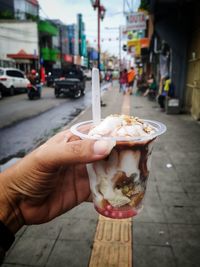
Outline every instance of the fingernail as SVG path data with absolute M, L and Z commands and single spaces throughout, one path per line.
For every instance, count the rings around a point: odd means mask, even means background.
M 113 147 L 115 146 L 116 142 L 114 141 L 99 140 L 95 142 L 94 145 L 94 153 L 97 155 L 104 155 L 109 154 Z

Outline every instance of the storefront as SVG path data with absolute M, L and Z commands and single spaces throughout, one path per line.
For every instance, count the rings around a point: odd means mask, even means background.
M 15 60 L 15 66 L 19 69 L 23 70 L 26 73 L 28 73 L 32 68 L 37 69 L 38 69 L 38 56 L 33 54 L 30 54 L 26 53 L 23 49 L 18 52 L 19 53 L 13 54 L 7 54 L 7 57 L 12 59 Z
M 193 25 L 191 28 L 191 33 L 190 42 L 187 55 L 187 79 L 186 83 L 185 102 L 185 107 L 188 112 L 191 112 L 192 117 L 197 120 L 200 120 L 200 18 L 199 13 L 200 7 L 200 3 L 196 3 L 193 7 Z
M 167 65 L 168 70 L 167 71 L 172 80 L 175 87 L 175 93 L 180 102 L 181 109 L 184 110 L 185 106 L 185 89 L 187 69 L 187 52 L 190 40 L 191 23 L 190 19 L 192 15 L 192 0 L 186 1 L 183 0 L 181 6 L 178 0 L 167 1 L 162 0 L 158 1 L 151 1 L 150 10 L 151 14 L 153 14 L 154 22 L 154 30 L 153 41 L 151 47 L 152 55 L 156 58 L 151 60 L 156 64 L 159 64 L 159 71 L 161 77 L 161 64 L 165 65 L 164 69 Z M 165 52 L 163 52 L 163 44 L 165 44 L 167 48 Z M 162 53 L 163 57 L 161 58 Z

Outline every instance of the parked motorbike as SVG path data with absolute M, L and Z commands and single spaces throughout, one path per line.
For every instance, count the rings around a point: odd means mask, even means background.
M 38 84 L 34 85 L 30 83 L 29 85 L 28 83 L 27 90 L 28 97 L 31 101 L 32 100 L 36 98 L 40 99 L 39 98 L 41 97 L 41 84 Z

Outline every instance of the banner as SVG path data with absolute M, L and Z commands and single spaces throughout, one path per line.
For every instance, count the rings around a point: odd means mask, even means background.
M 138 30 L 145 30 L 146 28 L 146 16 L 144 12 L 134 12 L 136 13 L 131 13 L 127 15 L 127 24 L 126 29 L 127 31 Z

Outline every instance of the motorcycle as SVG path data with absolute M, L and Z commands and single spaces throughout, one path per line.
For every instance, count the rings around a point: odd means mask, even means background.
M 34 85 L 30 83 L 29 85 L 28 83 L 27 90 L 28 97 L 31 101 L 32 100 L 36 98 L 40 99 L 39 98 L 41 97 L 41 84 L 38 84 Z
M 46 83 L 47 87 L 52 87 L 54 84 L 54 77 L 50 71 L 47 76 L 46 74 Z

